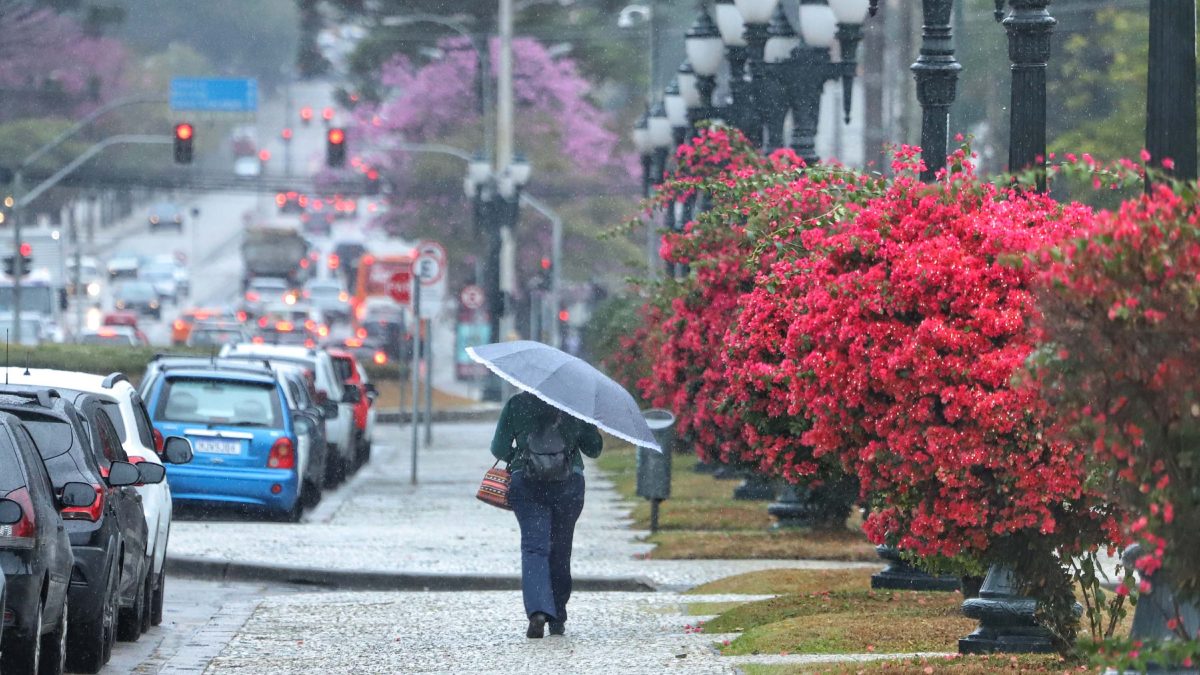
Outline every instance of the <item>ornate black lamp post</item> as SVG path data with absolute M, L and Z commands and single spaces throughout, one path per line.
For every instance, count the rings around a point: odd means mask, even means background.
M 747 42 L 745 38 L 745 23 L 733 0 L 715 0 L 713 7 L 717 27 L 725 47 L 725 57 L 729 65 L 729 96 L 722 106 L 728 109 L 728 121 L 754 141 L 752 133 L 757 117 L 751 97 L 751 85 L 746 76 L 745 71 L 748 54 Z
M 961 65 L 955 60 L 950 21 L 953 0 L 924 0 L 923 5 L 923 15 L 924 21 L 922 45 L 918 59 L 911 67 L 916 80 L 918 99 L 922 107 L 922 128 L 921 137 L 922 157 L 926 167 L 921 176 L 924 181 L 933 181 L 938 170 L 944 167 L 948 151 L 949 131 L 948 127 L 949 109 L 955 98 L 957 78 Z
M 714 117 L 713 97 L 716 89 L 716 77 L 723 61 L 724 44 L 721 34 L 705 7 L 701 4 L 697 18 L 685 36 L 685 47 L 690 67 L 695 79 L 695 105 L 689 104 L 693 124 Z M 690 80 L 686 80 L 686 74 L 681 70 L 680 76 L 681 92 L 686 98 L 691 95 L 692 89 Z
M 1050 37 L 1056 23 L 1047 10 L 1050 0 L 1009 0 L 1012 10 L 1002 21 L 1008 35 L 1008 48 L 1012 72 L 1010 122 L 1009 171 L 1033 169 L 1039 172 L 1037 183 L 1039 191 L 1045 191 L 1046 121 L 1046 72 L 1050 51 Z M 996 0 L 996 15 L 998 20 L 1003 14 L 1004 0 Z

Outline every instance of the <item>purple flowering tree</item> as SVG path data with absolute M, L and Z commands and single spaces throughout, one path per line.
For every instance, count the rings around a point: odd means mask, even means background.
M 351 133 L 362 153 L 363 164 L 375 167 L 392 189 L 388 212 L 376 224 L 403 237 L 432 237 L 448 244 L 453 261 L 468 264 L 478 250 L 469 203 L 461 191 L 465 167 L 460 161 L 437 156 L 410 153 L 397 146 L 401 143 L 442 143 L 473 152 L 483 149 L 485 125 L 494 125 L 494 118 L 480 119 L 476 52 L 466 40 L 455 38 L 439 42 L 442 58 L 419 65 L 399 54 L 382 69 L 380 81 L 387 93 L 378 104 L 360 104 Z M 593 103 L 590 84 L 579 72 L 572 59 L 551 54 L 544 45 L 532 39 L 514 40 L 515 145 L 534 165 L 534 179 L 528 190 L 555 205 L 567 222 L 567 270 L 575 270 L 580 277 L 594 271 L 580 263 L 596 259 L 594 234 L 627 213 L 637 193 L 635 157 L 620 146 L 612 117 Z M 549 252 L 549 225 L 524 208 L 518 232 L 521 269 L 532 269 L 538 259 Z M 492 42 L 492 64 L 497 62 L 498 43 Z M 457 284 L 465 275 L 454 275 Z

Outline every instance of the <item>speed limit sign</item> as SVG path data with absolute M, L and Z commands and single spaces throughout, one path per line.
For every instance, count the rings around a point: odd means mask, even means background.
M 419 281 L 421 296 L 421 314 L 423 318 L 433 318 L 443 305 L 447 285 L 446 278 L 448 263 L 445 249 L 440 243 L 432 241 L 422 241 L 417 248 L 417 254 L 413 264 L 413 273 Z

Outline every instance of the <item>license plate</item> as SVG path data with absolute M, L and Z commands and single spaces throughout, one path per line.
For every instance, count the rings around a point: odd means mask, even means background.
M 207 439 L 193 439 L 194 449 L 198 452 L 210 454 L 232 455 L 236 455 L 240 454 L 242 445 L 240 441 L 215 440 Z

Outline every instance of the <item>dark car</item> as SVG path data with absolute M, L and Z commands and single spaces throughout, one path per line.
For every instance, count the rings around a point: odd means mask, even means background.
M 95 496 L 86 508 L 65 508 L 61 515 L 75 558 L 70 587 L 70 657 L 72 670 L 95 672 L 108 660 L 115 639 L 134 640 L 141 635 L 141 618 L 134 610 L 138 597 L 136 583 L 144 583 L 147 532 L 140 497 L 132 487 L 145 479 L 140 469 L 129 462 L 123 452 L 112 461 L 104 460 L 104 452 L 93 445 L 89 422 L 79 410 L 51 388 L 0 388 L 0 410 L 19 419 L 43 461 L 56 491 L 71 483 L 85 483 Z
M 22 423 L 14 416 L 0 413 L 0 570 L 5 578 L 4 627 L 0 670 L 11 673 L 62 672 L 65 666 L 68 611 L 68 589 L 71 581 L 74 558 L 68 534 L 58 508 L 88 509 L 96 497 L 91 485 L 79 482 L 65 483 L 57 493 L 38 452 Z
M 127 281 L 118 285 L 113 293 L 114 309 L 134 311 L 143 314 L 148 314 L 156 318 L 161 318 L 161 299 L 155 287 L 152 283 L 144 281 Z

